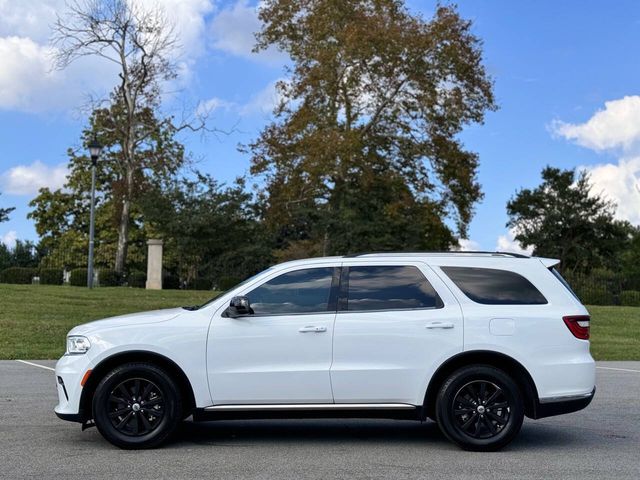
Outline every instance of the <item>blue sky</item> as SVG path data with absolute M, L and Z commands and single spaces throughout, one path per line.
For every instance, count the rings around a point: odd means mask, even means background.
M 480 154 L 479 178 L 486 198 L 477 207 L 465 248 L 519 250 L 506 226 L 505 204 L 518 188 L 538 185 L 542 168 L 548 164 L 565 168 L 583 167 L 591 172 L 595 191 L 619 202 L 618 216 L 640 225 L 640 101 L 638 48 L 640 44 L 640 1 L 521 1 L 459 0 L 461 15 L 474 21 L 474 32 L 484 40 L 485 64 L 495 80 L 495 91 L 500 110 L 488 114 L 484 125 L 469 126 L 461 136 L 466 146 Z M 86 92 L 104 93 L 115 81 L 109 66 L 90 58 L 61 73 L 49 69 L 49 25 L 64 5 L 64 0 L 0 2 L 0 151 L 0 206 L 16 206 L 9 222 L 0 224 L 0 240 L 10 244 L 15 238 L 36 240 L 34 225 L 26 217 L 29 203 L 39 186 L 59 187 L 64 181 L 67 147 L 75 146 L 86 115 L 81 110 Z M 201 168 L 224 182 L 248 172 L 249 158 L 237 152 L 236 145 L 253 139 L 268 120 L 275 98 L 273 83 L 283 76 L 284 55 L 272 50 L 259 55 L 251 54 L 252 34 L 258 26 L 254 1 L 160 0 L 175 21 L 184 47 L 180 59 L 182 74 L 164 108 L 176 114 L 204 103 L 212 109 L 211 124 L 223 130 L 234 128 L 232 135 L 211 136 L 187 135 L 181 137 Z M 409 9 L 430 17 L 435 1 L 407 1 Z

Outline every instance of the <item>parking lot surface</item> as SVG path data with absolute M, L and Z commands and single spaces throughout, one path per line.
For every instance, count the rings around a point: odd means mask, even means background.
M 0 361 L 0 478 L 115 478 L 133 480 L 145 479 L 210 478 L 355 479 L 423 479 L 427 478 L 494 479 L 532 478 L 541 479 L 640 479 L 640 362 L 598 362 L 596 398 L 586 410 L 572 414 L 535 421 L 526 419 L 520 434 L 511 445 L 497 453 L 474 453 L 461 451 L 445 439 L 433 422 L 424 423 L 387 420 L 274 420 L 222 421 L 199 424 L 185 421 L 174 440 L 161 449 L 146 451 L 122 451 L 105 442 L 94 427 L 82 432 L 79 425 L 58 420 L 52 410 L 57 400 L 53 371 L 16 361 Z M 52 368 L 55 362 L 31 360 L 36 364 Z

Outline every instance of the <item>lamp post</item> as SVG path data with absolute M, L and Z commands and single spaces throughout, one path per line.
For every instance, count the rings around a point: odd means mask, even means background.
M 91 185 L 90 223 L 90 237 L 89 242 L 88 265 L 87 284 L 88 288 L 93 288 L 94 268 L 94 240 L 95 218 L 95 182 L 97 162 L 100 156 L 103 147 L 97 140 L 95 134 L 88 146 L 92 164 Z

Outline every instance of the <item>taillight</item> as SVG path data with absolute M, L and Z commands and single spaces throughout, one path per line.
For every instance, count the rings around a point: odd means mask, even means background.
M 579 316 L 564 316 L 563 318 L 564 322 L 574 336 L 579 339 L 586 340 L 590 339 L 590 316 L 586 315 Z

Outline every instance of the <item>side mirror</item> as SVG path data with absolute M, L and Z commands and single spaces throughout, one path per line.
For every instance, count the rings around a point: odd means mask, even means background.
M 236 296 L 231 299 L 230 304 L 227 310 L 228 316 L 232 318 L 236 318 L 243 315 L 247 315 L 255 313 L 251 308 L 249 298 L 245 296 Z

